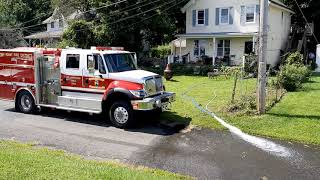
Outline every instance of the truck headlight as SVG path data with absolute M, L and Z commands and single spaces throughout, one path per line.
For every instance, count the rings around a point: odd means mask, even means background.
M 145 90 L 130 90 L 131 94 L 138 98 L 143 98 L 147 95 L 146 94 Z

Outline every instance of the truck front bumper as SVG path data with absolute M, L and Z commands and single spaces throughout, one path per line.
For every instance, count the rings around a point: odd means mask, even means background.
M 170 104 L 170 103 L 175 101 L 176 95 L 175 93 L 168 92 L 164 92 L 161 94 L 153 97 L 142 99 L 144 100 L 135 100 L 131 101 L 131 103 L 133 107 L 134 110 L 138 110 L 145 111 L 154 110 L 158 108 L 167 109 Z

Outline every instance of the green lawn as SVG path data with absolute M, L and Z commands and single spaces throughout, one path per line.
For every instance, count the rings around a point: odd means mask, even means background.
M 313 77 L 312 82 L 304 84 L 304 88 L 298 92 L 287 93 L 282 100 L 265 115 L 261 116 L 247 115 L 237 116 L 225 113 L 223 109 L 230 101 L 233 81 L 221 77 L 217 79 L 209 79 L 205 77 L 178 76 L 172 81 L 166 82 L 166 86 L 168 90 L 176 92 L 178 96 L 178 100 L 173 106 L 173 112 L 182 117 L 190 117 L 191 124 L 198 126 L 219 129 L 223 129 L 215 120 L 196 109 L 193 105 L 182 98 L 182 93 L 186 92 L 193 97 L 204 107 L 216 93 L 217 96 L 209 107 L 211 110 L 230 123 L 238 127 L 247 133 L 261 136 L 272 137 L 280 139 L 300 142 L 310 144 L 316 144 L 320 145 L 320 77 Z M 255 91 L 256 79 L 241 81 L 238 87 L 237 95 L 243 94 L 254 93 Z M 194 85 L 198 85 L 197 87 L 187 90 Z
M 191 178 L 159 170 L 141 167 L 136 167 L 124 165 L 118 163 L 106 162 L 101 162 L 90 160 L 85 160 L 80 157 L 66 154 L 62 151 L 51 150 L 44 148 L 35 147 L 30 144 L 21 144 L 9 141 L 0 141 L 0 179 L 78 179 L 140 179 L 147 179 L 145 180 L 154 179 L 156 180 L 161 179 L 189 179 Z

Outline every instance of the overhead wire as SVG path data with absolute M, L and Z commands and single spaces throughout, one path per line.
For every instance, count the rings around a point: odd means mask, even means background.
M 310 25 L 305 15 L 299 5 L 297 1 L 298 0 L 294 0 L 299 10 L 303 17 L 306 22 L 307 25 L 315 39 L 317 43 L 318 45 L 319 43 L 319 42 Z
M 30 25 L 31 26 L 22 27 L 8 28 L 0 29 L 0 31 L 8 31 L 21 30 L 29 28 L 38 26 L 43 25 L 41 22 L 40 24 Z M 121 0 L 123 1 L 119 1 L 111 4 L 106 5 L 96 8 L 97 9 L 107 8 L 108 7 L 119 4 L 128 0 Z M 91 10 L 87 10 L 89 11 L 80 12 L 80 14 L 84 14 L 85 13 L 93 11 Z

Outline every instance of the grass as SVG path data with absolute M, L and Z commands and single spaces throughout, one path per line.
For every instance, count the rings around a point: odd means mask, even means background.
M 319 112 L 320 102 L 318 99 L 320 96 L 320 77 L 316 76 L 312 78 L 312 82 L 306 83 L 303 88 L 298 92 L 287 93 L 282 100 L 265 115 L 261 116 L 250 115 L 233 115 L 224 111 L 224 109 L 231 100 L 231 92 L 233 85 L 233 80 L 227 80 L 222 77 L 215 79 L 209 79 L 205 77 L 178 76 L 173 78 L 175 79 L 166 83 L 167 89 L 176 92 L 178 96 L 178 100 L 173 106 L 173 112 L 184 117 L 189 117 L 191 120 L 191 124 L 202 127 L 218 129 L 224 129 L 214 119 L 202 113 L 181 97 L 182 93 L 188 90 L 188 95 L 194 97 L 203 107 L 213 98 L 215 93 L 217 96 L 209 107 L 213 111 L 228 122 L 238 127 L 249 134 L 275 138 L 284 140 L 293 141 L 309 144 L 315 144 L 320 145 L 320 110 Z M 237 92 L 237 98 L 241 94 L 251 94 L 255 92 L 256 79 L 240 81 Z M 199 85 L 192 89 L 187 89 L 195 84 Z
M 113 162 L 102 162 L 90 160 L 86 160 L 80 157 L 66 154 L 62 151 L 52 150 L 36 147 L 30 144 L 21 144 L 10 141 L 0 141 L 0 179 L 78 179 L 145 179 L 188 179 L 192 179 L 188 177 L 160 170 L 141 167 L 137 167 L 129 166 Z

